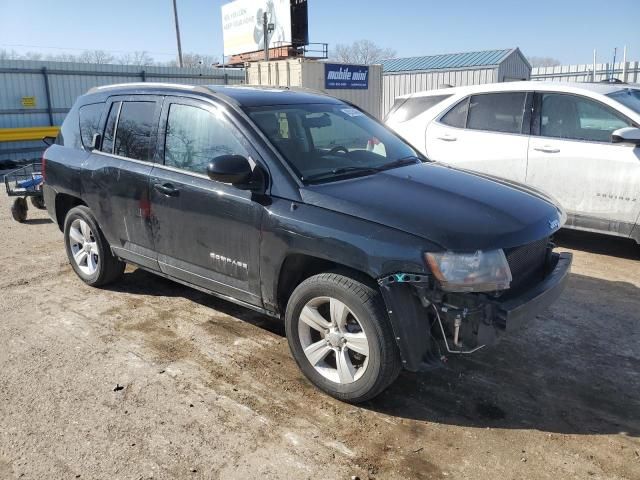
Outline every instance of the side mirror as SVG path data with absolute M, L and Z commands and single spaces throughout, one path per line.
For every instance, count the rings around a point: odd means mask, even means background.
M 625 143 L 640 146 L 640 128 L 630 127 L 626 127 L 614 131 L 611 136 L 612 143 Z
M 207 173 L 210 179 L 217 181 L 234 185 L 244 185 L 248 183 L 252 175 L 252 168 L 248 159 L 240 155 L 223 155 L 216 157 L 210 161 L 207 167 Z
M 99 150 L 101 147 L 102 136 L 98 133 L 94 133 L 92 137 L 91 143 L 89 146 L 90 150 Z

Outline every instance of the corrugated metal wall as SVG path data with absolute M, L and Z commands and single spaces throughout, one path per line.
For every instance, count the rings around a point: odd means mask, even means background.
M 288 60 L 252 63 L 247 68 L 247 84 L 303 87 L 325 92 L 330 95 L 355 104 L 377 118 L 381 118 L 382 78 L 382 65 L 369 65 L 369 89 L 338 89 L 324 90 L 325 82 L 324 63 L 315 61 L 300 59 Z
M 516 49 L 505 59 L 500 64 L 498 68 L 498 82 L 515 81 L 529 80 L 531 75 L 531 68 L 527 61 L 521 55 L 519 49 Z
M 207 84 L 244 83 L 244 69 L 194 68 L 160 67 L 146 67 L 122 65 L 104 65 L 73 63 L 11 60 L 0 60 L 0 128 L 11 128 L 52 125 L 60 125 L 77 97 L 93 87 L 109 84 L 146 81 L 153 82 L 165 82 L 198 85 Z M 42 142 L 13 142 L 0 144 L 0 159 L 16 159 L 35 156 L 42 147 Z M 35 107 L 24 107 L 21 102 L 22 97 L 35 97 Z M 48 105 L 45 78 L 48 79 L 51 104 Z M 22 150 L 15 153 L 6 153 L 10 150 Z
M 390 109 L 395 101 L 396 97 L 416 92 L 438 89 L 441 85 L 446 85 L 461 86 L 479 84 L 490 83 L 497 81 L 497 68 L 483 68 L 479 69 L 472 69 L 445 71 L 413 72 L 394 74 L 383 74 L 383 83 L 382 114 L 384 116 Z
M 586 82 L 593 81 L 593 64 L 575 64 L 558 66 L 533 68 L 531 74 L 531 80 L 575 82 Z M 626 62 L 626 70 L 623 62 L 596 64 L 596 70 L 595 81 L 601 81 L 612 77 L 630 83 L 640 83 L 640 62 L 635 61 L 631 62 Z

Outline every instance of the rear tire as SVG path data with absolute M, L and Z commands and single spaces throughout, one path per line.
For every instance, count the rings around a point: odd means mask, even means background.
M 306 279 L 293 292 L 288 302 L 285 317 L 286 334 L 293 357 L 304 374 L 314 385 L 335 398 L 352 403 L 364 402 L 375 397 L 395 381 L 401 369 L 401 360 L 380 292 L 376 289 L 351 277 L 337 273 L 323 273 Z
M 24 223 L 27 218 L 28 206 L 26 201 L 23 197 L 19 197 L 14 200 L 14 202 L 11 208 L 11 212 L 14 219 L 15 220 L 20 223 Z
M 67 214 L 64 225 L 64 235 L 65 247 L 70 264 L 79 278 L 89 285 L 96 287 L 109 284 L 120 278 L 124 271 L 126 264 L 112 254 L 110 246 L 101 231 L 89 208 L 85 206 L 78 206 L 71 209 Z

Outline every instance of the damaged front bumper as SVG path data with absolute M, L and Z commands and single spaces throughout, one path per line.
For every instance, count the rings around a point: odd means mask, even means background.
M 539 314 L 558 298 L 566 286 L 569 276 L 573 255 L 569 253 L 554 254 L 549 256 L 545 277 L 539 282 L 517 292 L 508 291 L 499 297 L 483 294 L 461 293 L 445 293 L 434 287 L 431 277 L 422 275 L 401 274 L 383 277 L 379 281 L 404 366 L 407 370 L 416 371 L 431 369 L 438 365 L 447 354 L 471 353 L 481 348 L 495 343 L 504 332 L 518 329 L 530 319 Z

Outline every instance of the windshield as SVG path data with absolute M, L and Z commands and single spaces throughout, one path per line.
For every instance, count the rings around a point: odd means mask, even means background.
M 278 105 L 248 108 L 247 113 L 283 156 L 304 183 L 317 183 L 331 181 L 348 177 L 371 174 L 383 170 L 409 164 L 422 162 L 426 159 L 386 128 L 357 109 L 345 104 L 305 104 L 301 105 Z
M 617 101 L 635 112 L 640 114 L 640 89 L 629 88 L 606 95 L 609 97 Z

